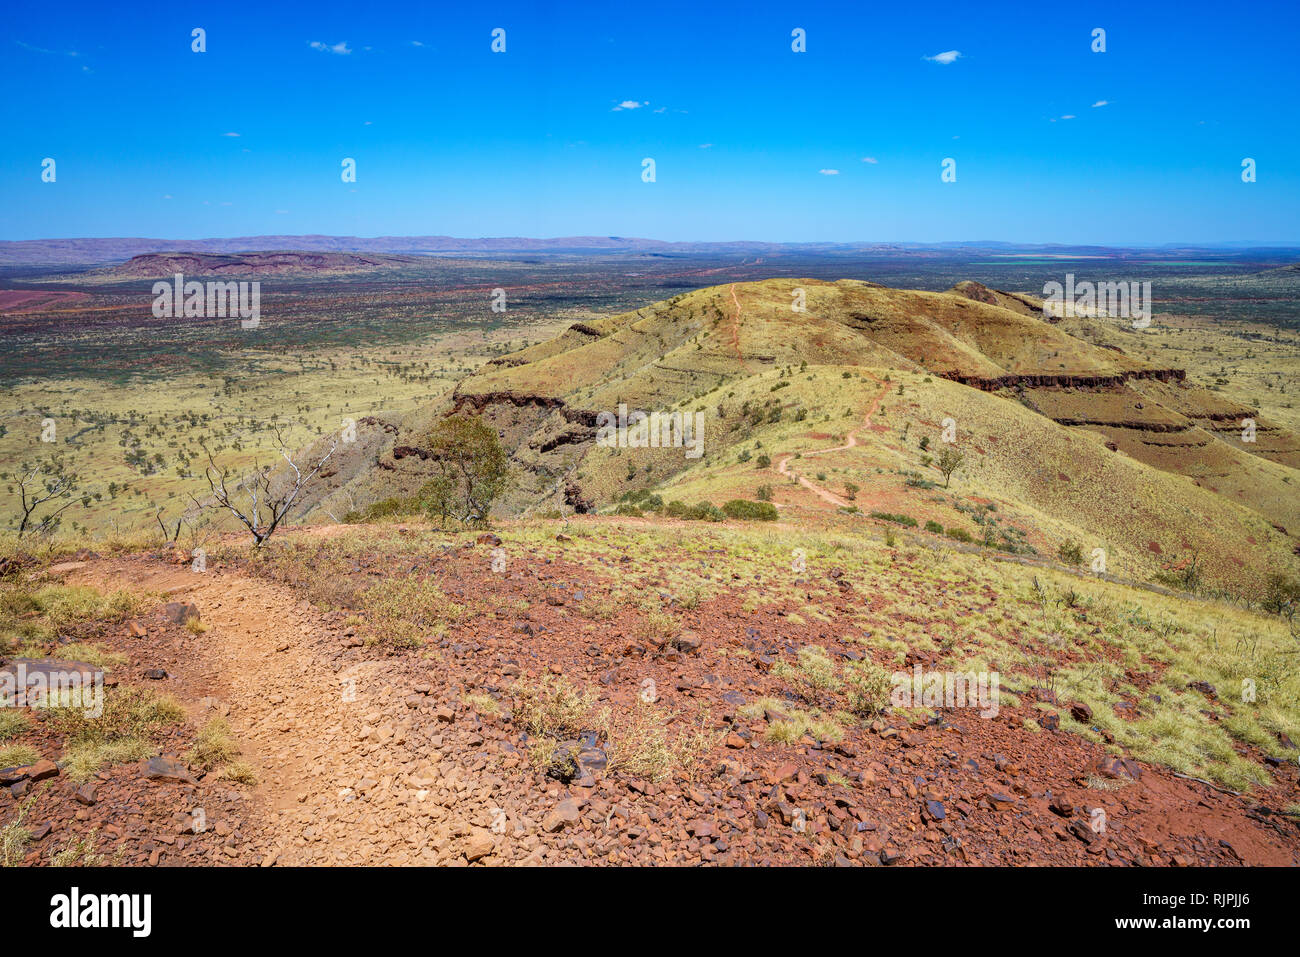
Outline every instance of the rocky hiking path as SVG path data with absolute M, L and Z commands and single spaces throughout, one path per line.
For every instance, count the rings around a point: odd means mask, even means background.
M 454 836 L 473 837 L 467 821 L 454 819 L 450 797 L 464 792 L 464 782 L 437 769 L 435 741 L 425 735 L 417 748 L 412 738 L 414 717 L 423 709 L 432 725 L 449 716 L 417 681 L 416 669 L 393 665 L 391 660 L 361 660 L 345 668 L 336 659 L 339 651 L 362 643 L 282 585 L 223 569 L 198 574 L 187 567 L 127 560 L 93 563 L 77 579 L 101 588 L 126 587 L 163 593 L 170 601 L 195 604 L 206 630 L 168 667 L 180 683 L 199 675 L 215 680 L 220 693 L 189 701 L 177 692 L 197 727 L 216 714 L 226 717 L 243 754 L 258 776 L 252 820 L 242 822 L 249 846 L 240 849 L 264 864 L 389 864 L 446 863 L 442 854 Z M 479 837 L 480 851 L 492 842 Z
M 888 390 L 888 384 L 868 374 L 864 373 L 881 387 L 879 392 L 875 395 L 861 425 L 847 434 L 843 444 L 828 448 L 802 453 L 804 459 L 854 448 L 859 444 L 858 435 L 862 430 L 873 428 L 872 418 Z M 802 475 L 796 475 L 798 483 L 829 504 L 836 507 L 849 508 L 851 503 Z M 788 453 L 779 459 L 774 467 L 775 472 L 788 479 L 793 475 L 787 465 L 793 457 L 793 453 Z

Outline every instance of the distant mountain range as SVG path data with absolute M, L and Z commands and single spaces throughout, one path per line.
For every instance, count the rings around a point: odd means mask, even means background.
M 117 282 L 135 279 L 169 278 L 178 272 L 192 278 L 234 276 L 323 276 L 394 271 L 429 264 L 429 258 L 422 257 L 324 252 L 275 251 L 231 254 L 189 252 L 153 253 L 135 256 L 127 261 L 75 275 L 80 282 Z
M 779 256 L 786 255 L 899 255 L 930 251 L 936 253 L 983 250 L 1065 256 L 1149 257 L 1174 258 L 1220 250 L 1239 254 L 1250 247 L 1231 242 L 1213 246 L 1163 246 L 1150 248 L 1067 245 L 1020 245 L 997 241 L 944 242 L 935 244 L 888 242 L 827 243 L 715 242 L 678 242 L 614 236 L 461 238 L 445 236 L 369 237 L 312 235 L 267 235 L 242 237 L 197 239 L 122 238 L 90 238 L 0 241 L 0 266 L 88 266 L 120 263 L 137 256 L 158 253 L 242 253 L 254 250 L 291 250 L 304 252 L 449 256 L 602 254 Z M 1258 248 L 1271 250 L 1295 248 L 1260 243 Z

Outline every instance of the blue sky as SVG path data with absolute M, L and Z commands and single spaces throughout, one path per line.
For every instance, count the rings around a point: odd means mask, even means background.
M 188 238 L 273 234 L 514 236 L 619 235 L 675 240 L 1047 242 L 1137 244 L 1300 240 L 1300 126 L 1295 97 L 1300 74 L 1292 49 L 1300 24 L 1296 3 L 1021 4 L 709 3 L 590 4 L 288 3 L 165 4 L 43 3 L 8 0 L 1 28 L 0 239 L 105 236 Z M 207 53 L 190 52 L 193 27 L 206 29 Z M 357 160 L 357 183 L 340 181 L 344 157 Z M 807 53 L 791 52 L 791 30 L 806 29 Z M 1257 182 L 1240 181 L 1244 157 L 1257 160 Z M 492 54 L 490 32 L 506 29 L 506 53 Z M 956 159 L 957 182 L 940 182 L 943 159 Z M 56 182 L 40 181 L 45 157 L 56 160 Z M 640 178 L 645 156 L 656 160 L 656 183 Z M 1096 27 L 1106 30 L 1106 53 L 1090 50 Z

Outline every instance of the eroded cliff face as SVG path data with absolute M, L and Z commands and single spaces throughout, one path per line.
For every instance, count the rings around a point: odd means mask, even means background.
M 939 373 L 943 378 L 986 391 L 996 391 L 1000 389 L 1020 387 L 1029 388 L 1094 388 L 1123 385 L 1127 381 L 1133 379 L 1150 379 L 1166 382 L 1180 382 L 1185 380 L 1185 369 L 1142 369 L 1128 370 L 1114 375 L 1084 375 L 1043 373 L 1031 374 L 1011 374 L 995 377 L 983 377 L 963 375 L 955 373 Z

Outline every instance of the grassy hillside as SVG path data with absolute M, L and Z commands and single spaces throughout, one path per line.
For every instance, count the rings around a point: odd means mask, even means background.
M 437 417 L 456 409 L 485 417 L 513 453 L 517 480 L 500 507 L 501 515 L 614 507 L 632 494 L 684 503 L 770 498 L 782 515 L 813 523 L 889 521 L 872 515 L 901 516 L 943 536 L 1019 555 L 1053 558 L 1078 547 L 1087 561 L 1101 548 L 1108 572 L 1145 580 L 1201 580 L 1240 590 L 1257 589 L 1271 568 L 1293 568 L 1300 516 L 1295 497 L 1297 435 L 1261 416 L 1255 444 L 1238 441 L 1238 418 L 1258 411 L 1183 378 L 1182 370 L 1129 354 L 1109 338 L 1110 327 L 1044 321 L 1036 300 L 964 283 L 943 294 L 890 289 L 866 282 L 781 279 L 700 289 L 629 313 L 573 325 L 555 338 L 494 360 L 459 382 L 452 396 L 400 422 L 392 447 L 417 447 Z M 598 415 L 621 409 L 699 416 L 705 435 L 699 458 L 680 448 L 606 447 L 597 441 Z M 380 468 L 357 476 L 349 492 L 366 500 L 414 494 L 427 474 L 418 456 L 379 455 Z M 946 447 L 965 457 L 950 480 L 935 467 Z

